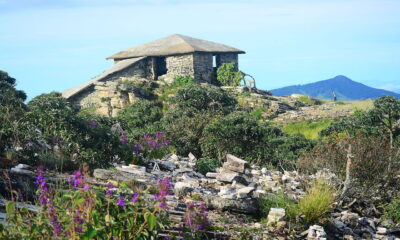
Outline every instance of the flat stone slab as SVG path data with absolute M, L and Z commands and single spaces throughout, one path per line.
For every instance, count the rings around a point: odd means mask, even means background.
M 247 161 L 241 159 L 233 155 L 229 154 L 227 154 L 226 157 L 227 161 L 223 164 L 223 168 L 226 169 L 236 172 L 240 173 L 244 173 L 246 168 L 250 167 L 249 166 L 247 162 Z

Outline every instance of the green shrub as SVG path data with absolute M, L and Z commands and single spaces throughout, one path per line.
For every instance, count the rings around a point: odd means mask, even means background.
M 131 151 L 123 143 L 120 135 L 111 131 L 111 127 L 116 123 L 113 119 L 96 115 L 90 116 L 83 114 L 79 114 L 79 110 L 75 105 L 70 103 L 58 93 L 54 92 L 49 94 L 43 94 L 33 99 L 28 104 L 28 111 L 26 114 L 29 119 L 27 126 L 28 131 L 26 132 L 25 139 L 20 143 L 22 148 L 21 152 L 25 156 L 20 160 L 30 164 L 36 164 L 41 161 L 38 154 L 49 152 L 54 153 L 64 160 L 73 159 L 76 164 L 80 165 L 84 162 L 88 163 L 92 168 L 97 167 L 108 167 L 111 163 L 117 159 L 123 161 L 132 156 Z
M 302 135 L 285 135 L 271 140 L 270 146 L 275 150 L 273 157 L 271 160 L 271 164 L 274 166 L 284 170 L 297 170 L 297 164 L 298 160 L 303 154 L 308 152 L 313 149 L 315 143 L 307 139 Z
M 18 91 L 15 87 L 16 80 L 8 75 L 7 73 L 0 70 L 0 156 L 2 156 L 6 149 L 15 147 L 18 143 L 19 138 L 24 135 L 23 126 L 25 122 L 25 118 L 26 106 L 24 102 L 27 96 L 23 91 Z
M 212 171 L 221 166 L 221 165 L 220 161 L 214 159 L 208 158 L 199 158 L 196 164 L 196 170 L 201 173 L 205 175 L 207 173 Z
M 194 79 L 192 77 L 188 76 L 176 76 L 173 80 L 172 86 L 177 87 L 185 87 L 193 83 L 194 81 Z
M 177 153 L 181 155 L 186 155 L 191 152 L 198 157 L 202 155 L 199 142 L 204 133 L 204 128 L 220 115 L 225 114 L 233 110 L 236 105 L 235 99 L 219 88 L 213 86 L 205 87 L 196 84 L 192 84 L 184 88 L 179 89 L 174 97 L 170 101 L 171 105 L 160 123 L 168 138 L 172 140 L 170 145 L 175 148 Z
M 193 111 L 207 110 L 212 111 L 225 111 L 235 107 L 237 103 L 235 99 L 219 87 L 211 86 L 204 87 L 198 84 L 192 84 L 184 88 L 179 89 L 174 97 L 170 101 L 176 107 L 171 111 L 179 111 L 183 113 Z
M 394 223 L 399 224 L 400 224 L 400 199 L 392 199 L 392 201 L 384 207 L 384 212 L 383 219 L 389 219 L 393 221 Z
M 181 155 L 186 156 L 191 152 L 196 156 L 201 156 L 202 153 L 199 142 L 202 137 L 204 133 L 204 129 L 218 114 L 211 111 L 202 110 L 204 111 L 200 111 L 188 112 L 185 114 L 178 114 L 182 111 L 171 112 L 167 113 L 165 117 L 162 119 L 161 123 L 168 138 L 173 140 L 170 145 L 175 149 L 177 154 Z
M 119 112 L 117 118 L 120 122 L 124 131 L 127 136 L 129 141 L 134 142 L 148 133 L 154 133 L 160 129 L 160 127 L 157 122 L 160 121 L 163 116 L 161 104 L 153 101 L 143 100 L 139 100 Z
M 246 159 L 252 163 L 267 164 L 266 161 L 270 161 L 274 153 L 274 149 L 270 145 L 272 139 L 283 135 L 283 133 L 277 128 L 270 126 L 263 122 L 259 122 L 258 118 L 246 112 L 237 111 L 225 116 L 220 117 L 205 128 L 203 137 L 200 141 L 202 151 L 205 156 L 223 161 L 227 152 Z
M 239 86 L 241 81 L 243 80 L 243 73 L 239 71 L 235 71 L 235 63 L 223 63 L 217 70 L 217 80 L 222 84 L 226 86 Z
M 324 180 L 322 179 L 316 179 L 307 191 L 306 195 L 302 198 L 300 200 L 297 207 L 297 212 L 304 220 L 308 224 L 312 224 L 318 221 L 322 217 L 326 214 L 332 209 L 335 196 L 335 189 Z

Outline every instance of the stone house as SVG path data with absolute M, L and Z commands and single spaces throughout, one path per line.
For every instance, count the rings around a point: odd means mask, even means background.
M 172 82 L 173 78 L 177 76 L 191 76 L 195 81 L 211 83 L 215 75 L 216 69 L 224 63 L 229 63 L 233 62 L 238 70 L 238 54 L 244 54 L 244 51 L 218 43 L 203 40 L 177 34 L 166 37 L 121 51 L 107 58 L 114 60 L 114 65 L 109 69 L 98 76 L 82 85 L 70 89 L 63 92 L 63 96 L 72 102 L 78 104 L 83 108 L 91 108 L 96 112 L 104 115 L 113 116 L 126 105 L 132 103 L 146 94 L 140 86 L 156 81 Z

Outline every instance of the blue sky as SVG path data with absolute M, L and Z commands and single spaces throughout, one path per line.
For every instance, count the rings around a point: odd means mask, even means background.
M 339 75 L 345 75 L 352 79 L 374 87 L 385 88 L 391 90 L 400 89 L 400 0 L 289 0 L 281 1 L 259 0 L 204 0 L 200 1 L 188 0 L 64 0 L 0 0 L 0 69 L 6 71 L 18 80 L 18 88 L 26 91 L 30 98 L 42 93 L 53 91 L 61 91 L 80 84 L 99 74 L 112 65 L 111 61 L 104 58 L 118 51 L 152 40 L 176 33 L 226 44 L 245 50 L 246 54 L 240 56 L 240 69 L 256 77 L 258 88 L 271 89 L 296 84 L 302 84 L 330 78 Z

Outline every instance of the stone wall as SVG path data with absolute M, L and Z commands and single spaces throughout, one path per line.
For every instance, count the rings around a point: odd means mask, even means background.
M 141 98 L 146 97 L 147 93 L 140 86 L 150 83 L 148 79 L 153 79 L 153 73 L 151 63 L 151 59 L 146 58 L 119 72 L 113 74 L 97 82 L 92 86 L 86 89 L 82 92 L 74 96 L 71 101 L 81 106 L 82 108 L 92 112 L 107 116 L 116 116 L 118 112 L 125 106 L 134 102 Z
M 177 76 L 190 76 L 194 78 L 195 77 L 194 72 L 194 58 L 193 54 L 182 54 L 184 55 L 180 55 L 170 56 L 166 57 L 167 76 L 163 76 L 165 80 L 173 81 L 172 80 L 173 78 Z
M 194 56 L 194 73 L 195 77 L 194 79 L 199 82 L 204 82 L 211 83 L 214 74 L 213 63 L 213 57 L 212 53 L 196 53 L 192 56 Z
M 239 68 L 238 63 L 238 54 L 236 53 L 224 53 L 220 54 L 217 54 L 216 57 L 216 63 L 217 67 L 218 67 L 225 63 L 231 63 L 231 62 L 235 63 L 235 70 L 236 72 Z

